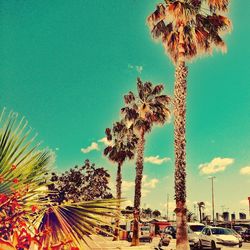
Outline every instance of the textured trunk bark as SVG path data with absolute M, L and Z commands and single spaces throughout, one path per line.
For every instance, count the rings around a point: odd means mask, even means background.
M 143 173 L 143 159 L 144 151 L 145 139 L 145 135 L 144 131 L 142 131 L 139 139 L 137 151 L 136 170 L 135 188 L 134 203 L 134 212 L 133 231 L 133 236 L 131 246 L 139 246 L 139 220 L 141 196 L 141 189 Z
M 176 237 L 176 250 L 186 250 L 190 249 L 189 245 L 187 232 L 186 201 L 186 140 L 185 136 L 186 114 L 186 94 L 187 96 L 186 87 L 186 79 L 188 72 L 187 68 L 184 61 L 180 61 L 176 69 L 176 77 L 174 89 L 174 125 L 175 147 L 175 185 L 176 213 L 177 232 Z
M 119 224 L 120 220 L 119 218 L 120 214 L 119 213 L 121 205 L 120 206 L 121 194 L 121 189 L 122 181 L 121 168 L 122 164 L 118 163 L 117 171 L 116 182 L 116 197 L 118 200 L 117 207 L 118 215 L 115 221 L 115 229 L 114 234 L 113 241 L 115 241 L 119 240 Z

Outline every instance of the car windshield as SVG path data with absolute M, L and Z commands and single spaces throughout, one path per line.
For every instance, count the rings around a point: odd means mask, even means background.
M 192 231 L 195 232 L 201 232 L 205 226 L 201 225 L 191 225 L 189 226 Z
M 236 234 L 238 234 L 235 230 L 231 229 L 225 229 L 228 230 L 230 234 L 238 235 Z
M 150 231 L 150 227 L 141 227 L 141 231 Z
M 222 228 L 211 228 L 212 234 L 219 235 L 230 235 L 233 233 L 231 232 L 230 231 L 230 230 Z

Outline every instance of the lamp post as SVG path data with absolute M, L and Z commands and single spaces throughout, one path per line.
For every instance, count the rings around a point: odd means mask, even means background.
M 208 178 L 211 179 L 212 187 L 212 211 L 213 225 L 215 222 L 214 207 L 214 179 L 217 177 L 212 176 Z
M 248 197 L 249 205 L 249 217 L 250 215 L 250 197 Z

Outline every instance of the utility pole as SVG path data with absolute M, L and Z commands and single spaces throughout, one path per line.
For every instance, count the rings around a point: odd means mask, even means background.
M 169 218 L 169 194 L 167 194 L 167 221 Z
M 214 207 L 214 179 L 217 177 L 212 176 L 208 178 L 211 179 L 212 187 L 212 213 L 213 223 L 215 223 Z

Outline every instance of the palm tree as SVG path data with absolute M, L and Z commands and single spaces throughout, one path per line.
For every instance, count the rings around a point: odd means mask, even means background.
M 132 242 L 132 246 L 139 246 L 139 237 L 138 233 L 139 227 L 139 215 L 141 199 L 141 188 L 143 173 L 143 162 L 145 142 L 145 135 L 150 132 L 154 124 L 160 124 L 162 125 L 166 122 L 170 115 L 170 110 L 169 112 L 168 106 L 170 102 L 170 98 L 166 95 L 162 94 L 164 88 L 162 84 L 153 86 L 151 82 L 147 82 L 143 83 L 139 77 L 137 80 L 137 87 L 138 95 L 136 95 L 131 91 L 126 95 L 124 97 L 125 103 L 125 107 L 121 109 L 122 114 L 123 114 L 126 121 L 130 122 L 138 135 L 139 139 L 137 147 L 136 172 L 135 184 L 134 205 L 133 237 Z
M 116 197 L 120 202 L 121 196 L 122 176 L 121 169 L 123 164 L 126 159 L 132 159 L 134 156 L 134 152 L 138 141 L 138 137 L 134 133 L 132 127 L 127 127 L 126 123 L 122 119 L 121 121 L 114 123 L 112 129 L 108 128 L 105 131 L 107 140 L 111 143 L 104 150 L 104 155 L 108 157 L 110 161 L 117 163 L 116 188 Z M 115 225 L 115 229 L 114 236 L 113 240 L 119 240 L 119 216 L 117 216 Z M 119 212 L 121 206 L 119 201 L 117 205 L 117 209 Z
M 204 211 L 205 207 L 205 203 L 203 202 L 197 202 L 198 207 L 199 211 L 200 222 L 202 222 L 203 218 L 202 217 L 202 210 L 201 212 L 202 208 Z
M 17 236 L 25 232 L 28 236 L 24 239 L 30 240 L 36 238 L 36 229 L 39 229 L 38 243 L 40 249 L 54 249 L 58 243 L 68 245 L 68 250 L 72 245 L 72 249 L 83 249 L 84 237 L 97 232 L 96 229 L 102 230 L 99 225 L 110 225 L 105 218 L 110 217 L 114 218 L 117 212 L 117 201 L 113 199 L 109 200 L 99 200 L 74 203 L 69 203 L 58 204 L 49 200 L 47 188 L 48 180 L 45 178 L 53 163 L 53 154 L 48 150 L 40 150 L 39 143 L 35 143 L 35 136 L 31 137 L 32 130 L 27 128 L 27 123 L 23 118 L 19 121 L 16 113 L 10 112 L 7 117 L 4 110 L 0 115 L 0 204 L 0 249 L 17 249 Z M 2 231 L 6 232 L 4 238 L 2 234 Z M 29 249 L 35 249 L 32 245 Z M 22 224 L 17 222 L 21 220 Z
M 186 213 L 186 143 L 185 128 L 186 120 L 186 99 L 187 79 L 188 69 L 186 65 L 187 61 L 192 59 L 199 55 L 212 52 L 213 47 L 218 47 L 225 51 L 226 46 L 221 37 L 222 32 L 230 31 L 231 22 L 227 17 L 217 14 L 227 10 L 228 0 L 165 0 L 165 3 L 159 4 L 154 12 L 147 19 L 153 38 L 161 40 L 166 52 L 170 56 L 176 67 L 174 93 L 174 124 L 175 146 L 175 189 L 177 230 L 177 250 L 182 249 L 189 249 L 187 234 Z

